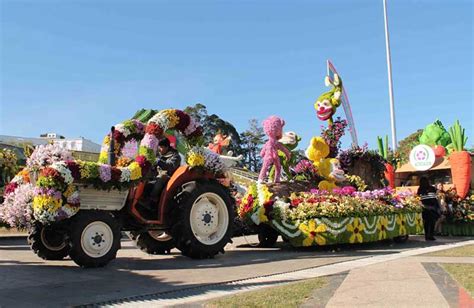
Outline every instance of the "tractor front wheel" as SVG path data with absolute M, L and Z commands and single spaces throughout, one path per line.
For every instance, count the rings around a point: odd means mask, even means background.
M 120 227 L 116 219 L 109 213 L 105 211 L 97 211 L 85 210 L 78 213 L 73 218 L 70 235 L 71 249 L 69 254 L 72 260 L 81 267 L 91 268 L 96 267 L 103 267 L 112 260 L 116 258 L 116 254 L 120 246 L 121 232 Z

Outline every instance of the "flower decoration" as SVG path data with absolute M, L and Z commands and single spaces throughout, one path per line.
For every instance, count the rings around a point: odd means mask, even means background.
M 362 243 L 363 241 L 362 231 L 364 230 L 365 226 L 361 223 L 359 218 L 354 218 L 354 221 L 346 227 L 347 231 L 351 232 L 352 234 L 349 239 L 350 243 L 355 243 L 357 242 Z
M 319 245 L 324 245 L 326 244 L 326 240 L 321 234 L 327 231 L 327 227 L 323 224 L 317 225 L 314 219 L 310 219 L 307 224 L 303 223 L 302 222 L 299 226 L 299 230 L 307 237 L 303 240 L 303 246 L 310 246 L 315 242 Z
M 396 222 L 399 228 L 400 232 L 400 234 L 404 235 L 407 234 L 406 227 L 406 219 L 404 215 L 397 215 L 396 218 Z
M 379 240 L 382 240 L 387 238 L 387 234 L 388 220 L 386 216 L 381 216 L 377 223 L 378 237 Z

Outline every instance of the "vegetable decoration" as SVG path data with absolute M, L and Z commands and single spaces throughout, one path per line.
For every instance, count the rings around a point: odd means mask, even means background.
M 458 119 L 453 126 L 449 128 L 449 134 L 451 138 L 452 142 L 452 148 L 453 150 L 450 155 L 449 159 L 451 166 L 452 179 L 458 195 L 463 199 L 468 194 L 471 176 L 471 158 L 469 152 L 465 151 L 464 147 L 467 141 L 467 136 L 465 136 L 465 129 L 461 127 Z
M 388 182 L 391 188 L 395 188 L 395 170 L 394 166 L 390 163 L 388 161 L 388 154 L 389 150 L 388 143 L 388 137 L 386 134 L 385 139 L 385 145 L 383 142 L 381 137 L 377 136 L 378 146 L 380 155 L 386 160 L 387 160 L 387 163 L 385 163 L 385 169 L 384 174 L 385 178 Z

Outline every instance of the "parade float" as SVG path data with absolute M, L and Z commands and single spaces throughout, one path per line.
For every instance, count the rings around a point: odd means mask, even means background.
M 441 121 L 437 120 L 426 126 L 409 154 L 409 161 L 396 169 L 395 185 L 398 192 L 410 191 L 417 193 L 419 179 L 424 176 L 428 178 L 432 184 L 437 186 L 439 200 L 443 207 L 444 220 L 441 225 L 441 233 L 445 235 L 474 236 L 474 193 L 472 189 L 474 185 L 474 180 L 472 176 L 474 169 L 472 162 L 473 153 L 465 150 L 467 139 L 465 131 L 457 120 L 447 131 Z
M 28 159 L 26 168 L 19 172 L 6 187 L 4 193 L 5 202 L 0 206 L 0 220 L 7 222 L 12 227 L 29 229 L 28 241 L 33 251 L 43 259 L 58 260 L 69 255 L 74 262 L 83 267 L 101 267 L 115 258 L 120 245 L 121 231 L 128 231 L 138 247 L 151 254 L 164 254 L 176 247 L 186 256 L 193 258 L 209 258 L 223 251 L 232 234 L 232 223 L 234 215 L 234 202 L 226 183 L 226 167 L 219 155 L 203 146 L 201 127 L 185 112 L 173 108 L 160 111 L 142 110 L 131 119 L 115 125 L 104 139 L 98 162 L 76 161 L 69 152 L 51 144 L 38 147 Z M 178 146 L 185 155 L 185 163 L 174 172 L 159 194 L 159 200 L 146 207 L 155 178 L 148 173 L 156 161 L 159 139 L 165 136 L 174 136 Z M 128 142 L 139 144 L 133 158 L 123 155 L 123 149 Z
M 386 160 L 374 151 L 369 151 L 366 146 L 361 147 L 355 146 L 345 151 L 340 151 L 340 140 L 348 123 L 338 117 L 335 121 L 333 117 L 340 102 L 342 87 L 342 79 L 335 73 L 332 78 L 326 77 L 326 85 L 333 86 L 331 90 L 321 95 L 314 105 L 318 119 L 328 122 L 328 128 L 323 128 L 321 136 L 313 137 L 305 153 L 306 157 L 292 163 L 284 172 L 284 181 L 280 181 L 282 165 L 284 161 L 290 161 L 292 153 L 280 141 L 284 142 L 283 133 L 284 120 L 273 115 L 263 122 L 263 127 L 268 139 L 262 150 L 263 165 L 258 181 L 250 186 L 239 203 L 238 215 L 244 222 L 257 228 L 261 246 L 272 246 L 280 235 L 294 247 L 317 246 L 348 243 L 361 243 L 393 239 L 397 241 L 405 241 L 409 234 L 421 233 L 423 229 L 421 214 L 422 207 L 419 198 L 411 192 L 398 193 L 390 187 L 384 187 L 383 183 Z M 270 182 L 266 181 L 268 170 L 275 170 Z M 367 184 L 363 178 L 372 179 L 372 183 Z

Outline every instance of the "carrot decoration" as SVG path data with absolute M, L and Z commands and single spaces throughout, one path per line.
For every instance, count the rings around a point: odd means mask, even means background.
M 465 135 L 465 130 L 460 126 L 459 121 L 456 121 L 454 125 L 448 130 L 452 140 L 453 152 L 450 154 L 449 159 L 451 166 L 451 171 L 453 183 L 456 189 L 458 196 L 464 199 L 468 193 L 471 176 L 471 159 L 470 154 L 466 151 L 464 151 L 464 147 L 467 141 L 467 137 Z
M 387 162 L 386 164 L 385 162 L 385 169 L 384 174 L 385 178 L 388 182 L 391 188 L 395 188 L 395 169 L 393 165 L 391 163 Z M 385 139 L 385 145 L 384 145 L 381 137 L 377 136 L 378 145 L 379 149 L 379 153 L 384 159 L 388 161 L 389 151 L 388 141 L 388 137 L 386 134 Z

